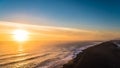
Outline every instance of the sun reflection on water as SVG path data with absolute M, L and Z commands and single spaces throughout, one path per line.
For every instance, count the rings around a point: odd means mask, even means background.
M 24 47 L 22 46 L 25 46 L 21 43 L 19 43 L 18 48 L 18 53 L 23 53 L 24 51 Z

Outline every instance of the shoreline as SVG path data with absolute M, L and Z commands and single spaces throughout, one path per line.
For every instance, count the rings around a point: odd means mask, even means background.
M 120 54 L 120 50 L 116 44 L 113 43 L 116 41 L 105 41 L 107 42 L 103 42 L 99 44 L 97 44 L 94 46 L 88 48 L 84 50 L 83 51 L 83 52 L 78 53 L 76 57 L 68 62 L 69 63 L 64 64 L 62 68 L 100 68 L 98 67 L 102 68 L 106 68 L 106 66 L 109 68 L 115 68 L 112 66 L 117 66 L 117 68 L 120 68 L 119 66 L 119 62 L 120 62 L 120 59 L 118 58 L 119 61 L 116 61 L 115 62 L 116 58 L 115 60 L 112 56 L 116 57 L 120 56 L 119 54 L 118 56 L 118 52 L 116 55 L 116 49 Z M 115 65 L 113 64 L 109 64 L 112 63 L 117 63 Z M 114 54 L 115 52 L 115 56 Z

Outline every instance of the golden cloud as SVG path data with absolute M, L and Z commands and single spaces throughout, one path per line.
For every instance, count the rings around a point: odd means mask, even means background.
M 11 22 L 0 21 L 0 35 L 1 39 L 0 40 L 3 40 L 4 37 L 4 40 L 11 37 L 8 36 L 11 35 L 11 31 L 17 29 L 24 29 L 29 31 L 31 36 L 31 40 L 45 40 L 43 39 L 48 40 L 75 40 L 73 41 L 78 40 L 106 40 L 111 39 L 118 38 L 120 37 L 119 34 L 120 34 L 119 32 L 115 32 L 101 31 L 84 30 L 80 29 L 72 28 L 63 27 L 47 26 L 33 25 L 27 24 L 23 24 Z

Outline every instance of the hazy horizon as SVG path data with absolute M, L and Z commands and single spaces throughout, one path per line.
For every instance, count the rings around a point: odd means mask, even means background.
M 47 26 L 33 25 L 27 24 L 23 24 L 11 22 L 8 22 L 0 21 L 0 26 L 1 30 L 0 28 L 1 33 L 0 37 L 1 37 L 0 41 L 14 41 L 13 36 L 12 38 L 13 34 L 12 32 L 15 30 L 20 29 L 22 29 L 27 30 L 29 33 L 29 39 L 26 41 L 38 41 L 42 40 L 40 41 L 44 40 L 43 41 L 47 40 L 51 41 L 50 40 L 56 41 L 54 40 L 58 41 L 62 40 L 60 41 L 85 41 L 100 40 L 107 40 L 118 39 L 119 37 L 119 32 L 102 31 L 89 30 L 85 30 L 74 28 L 63 27 Z

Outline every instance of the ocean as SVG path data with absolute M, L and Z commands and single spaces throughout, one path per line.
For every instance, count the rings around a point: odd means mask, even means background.
M 78 42 L 61 42 L 51 43 L 46 42 L 46 44 L 39 44 L 40 42 L 37 44 L 28 45 L 19 43 L 18 45 L 5 45 L 1 44 L 0 47 L 0 68 L 61 68 L 63 64 L 67 63 L 70 60 L 74 58 L 75 58 L 76 55 L 80 52 L 86 48 L 87 48 L 96 44 L 100 42 L 92 41 L 80 42 L 76 41 Z

